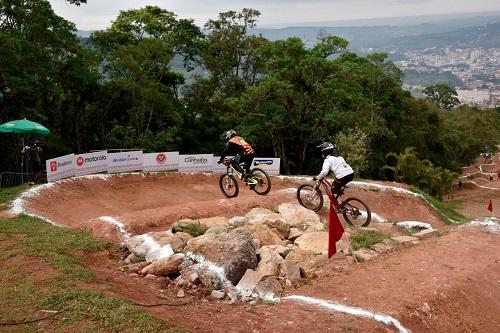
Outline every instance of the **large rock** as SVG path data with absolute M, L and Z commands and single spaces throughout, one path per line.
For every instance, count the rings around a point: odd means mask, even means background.
M 262 277 L 259 273 L 254 270 L 250 269 L 248 269 L 242 277 L 236 287 L 242 294 L 249 294 L 253 293 L 255 288 L 257 284 L 261 279 Z
M 150 235 L 145 234 L 143 235 L 135 236 L 130 238 L 127 242 L 127 247 L 129 251 L 139 257 L 143 258 L 150 252 L 155 251 L 161 248 L 161 245 L 156 242 Z
M 288 253 L 290 252 L 291 248 L 286 246 L 280 245 L 269 245 L 261 248 L 257 251 L 257 254 L 260 255 L 260 251 L 263 249 L 268 248 L 279 254 L 281 257 L 285 258 Z
M 290 226 L 294 227 L 300 225 L 314 224 L 321 223 L 318 214 L 317 214 L 311 210 L 309 210 L 302 206 L 298 204 L 286 203 L 282 203 L 278 208 L 279 212 L 282 217 Z
M 213 233 L 204 235 L 191 239 L 185 248 L 185 253 L 192 253 L 196 255 L 200 255 L 209 261 L 223 268 L 225 276 L 231 283 L 236 284 L 248 269 L 255 269 L 257 266 L 257 260 L 256 251 L 252 236 L 248 231 L 239 229 L 224 233 Z
M 283 267 L 282 266 L 284 277 L 292 282 L 293 282 L 301 278 L 300 270 L 300 266 L 296 263 L 287 261 L 285 261 Z
M 245 216 L 245 217 L 247 221 L 246 223 L 251 223 L 253 224 L 258 223 L 264 219 L 269 217 L 282 218 L 279 214 L 272 211 L 268 209 L 257 207 L 259 208 L 254 208 L 248 212 Z
M 184 259 L 184 255 L 180 254 L 176 254 L 160 259 L 143 268 L 140 272 L 145 275 L 150 274 L 160 276 L 166 276 L 177 273 L 179 271 L 179 267 Z
M 174 252 L 172 248 L 169 244 L 166 245 L 154 251 L 150 251 L 146 256 L 145 258 L 148 263 L 150 263 L 170 256 L 175 253 Z
M 267 209 L 263 208 L 253 208 L 246 216 L 247 224 L 265 224 L 282 239 L 287 239 L 290 233 L 290 227 L 282 217 L 282 216 Z
M 328 232 L 312 232 L 310 233 L 306 233 L 296 239 L 294 243 L 301 249 L 307 251 L 313 252 L 315 254 L 328 254 Z
M 234 230 L 244 230 L 251 233 L 252 237 L 259 240 L 260 246 L 275 245 L 283 245 L 283 242 L 279 236 L 274 232 L 265 224 L 249 224 Z
M 259 254 L 261 259 L 260 260 L 256 271 L 263 277 L 266 276 L 276 276 L 279 274 L 281 267 L 284 263 L 284 259 L 277 253 L 269 247 L 264 247 L 260 249 Z
M 285 260 L 287 262 L 297 263 L 299 264 L 304 262 L 316 256 L 313 252 L 301 249 L 297 247 L 294 247 L 288 254 Z
M 212 217 L 208 218 L 203 218 L 198 220 L 200 224 L 200 225 L 204 226 L 205 229 L 208 229 L 216 227 L 227 226 L 229 219 L 225 217 Z
M 168 231 L 162 232 L 154 232 L 148 233 L 153 239 L 154 240 L 162 247 L 166 245 L 170 245 L 173 251 L 177 253 L 183 251 L 183 249 L 187 242 L 184 238 L 181 237 L 176 234 L 174 235 L 169 229 Z
M 258 294 L 260 296 L 265 299 L 269 298 L 273 298 L 274 294 L 280 294 L 283 290 L 283 289 L 277 277 L 273 276 L 265 276 L 267 277 L 262 277 L 262 278 L 256 285 L 255 290 Z

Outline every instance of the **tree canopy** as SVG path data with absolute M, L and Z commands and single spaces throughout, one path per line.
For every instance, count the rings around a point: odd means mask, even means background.
M 313 147 L 322 141 L 331 140 L 361 177 L 396 179 L 420 186 L 439 196 L 445 191 L 454 172 L 472 160 L 486 145 L 497 148 L 500 132 L 499 110 L 481 110 L 457 104 L 456 91 L 446 86 L 433 86 L 426 89 L 427 100 L 416 99 L 402 88 L 401 71 L 382 53 L 359 56 L 349 51 L 348 41 L 337 36 L 320 34 L 316 43 L 310 48 L 299 38 L 272 41 L 251 32 L 258 22 L 259 12 L 253 9 L 223 12 L 206 23 L 203 31 L 188 19 L 179 19 L 174 13 L 156 6 L 121 11 L 107 30 L 95 32 L 89 40 L 84 42 L 76 37 L 74 24 L 56 15 L 47 0 L 3 0 L 0 5 L 0 122 L 24 117 L 42 123 L 52 130 L 53 135 L 45 144 L 45 158 L 71 152 L 80 153 L 94 149 L 137 148 L 147 151 L 178 150 L 184 153 L 219 153 L 225 143 L 219 136 L 227 129 L 234 128 L 256 147 L 257 155 L 281 157 L 283 173 L 315 174 L 321 165 L 320 155 Z M 19 166 L 19 150 L 14 137 L 2 136 L 1 154 L 6 157 L 1 170 L 12 170 Z M 78 6 L 87 1 L 67 0 Z

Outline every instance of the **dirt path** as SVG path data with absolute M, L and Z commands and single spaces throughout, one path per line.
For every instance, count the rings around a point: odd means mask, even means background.
M 166 230 L 174 223 L 183 218 L 197 218 L 217 216 L 231 217 L 244 214 L 254 207 L 262 207 L 276 210 L 280 203 L 289 202 L 297 203 L 296 188 L 303 180 L 272 178 L 272 190 L 267 196 L 260 196 L 240 185 L 240 194 L 237 198 L 227 199 L 219 191 L 217 175 L 200 175 L 170 174 L 149 176 L 131 175 L 102 179 L 96 178 L 92 179 L 80 178 L 62 182 L 44 190 L 36 196 L 28 198 L 25 203 L 26 211 L 47 218 L 59 225 L 74 228 L 83 228 L 91 230 L 96 236 L 109 238 L 115 241 L 117 236 L 112 232 L 114 228 L 97 219 L 103 216 L 110 216 L 124 225 L 127 231 L 132 234 Z M 357 196 L 367 202 L 373 212 L 390 222 L 413 220 L 430 223 L 436 228 L 444 228 L 444 224 L 434 211 L 424 204 L 422 200 L 411 195 L 377 189 L 370 189 L 351 186 L 343 197 Z M 321 216 L 326 217 L 326 207 Z M 377 222 L 375 218 L 372 226 L 376 227 Z M 397 184 L 387 184 L 393 186 Z
M 350 265 L 342 257 L 331 261 L 320 271 L 320 276 L 309 285 L 296 290 L 288 290 L 285 296 L 300 295 L 362 308 L 374 312 L 390 315 L 400 321 L 403 326 L 413 332 L 471 332 L 498 333 L 500 328 L 500 236 L 481 229 L 468 227 L 454 230 L 441 237 L 426 240 L 417 245 L 408 247 L 366 263 Z M 399 332 L 392 326 L 388 326 L 370 319 L 365 319 L 346 314 L 337 313 L 286 299 L 274 305 L 249 306 L 240 303 L 229 305 L 222 301 L 194 298 L 194 303 L 173 309 L 169 306 L 149 309 L 157 316 L 173 324 L 197 332 Z M 105 260 L 94 260 L 99 266 L 98 276 L 113 286 L 114 293 L 133 301 L 144 304 L 187 301 L 175 297 L 177 289 L 170 289 L 161 281 L 152 282 L 148 280 L 118 272 Z
M 165 279 L 151 280 L 119 271 L 106 254 L 91 257 L 89 261 L 102 283 L 109 285 L 110 292 L 140 304 L 175 303 L 189 301 L 188 305 L 148 307 L 148 311 L 174 325 L 198 332 L 400 332 L 397 328 L 369 319 L 331 311 L 323 308 L 332 304 L 302 304 L 285 296 L 306 296 L 309 303 L 334 302 L 390 316 L 400 321 L 403 328 L 416 332 L 500 332 L 500 235 L 479 228 L 446 226 L 431 208 L 415 196 L 381 188 L 377 189 L 351 186 L 345 196 L 358 196 L 368 203 L 372 210 L 390 222 L 412 220 L 430 223 L 445 234 L 358 265 L 352 262 L 352 257 L 334 257 L 320 270 L 318 278 L 297 289 L 288 289 L 280 303 L 254 306 L 238 303 L 230 305 L 223 301 L 215 301 L 198 292 L 181 299 L 176 297 L 178 288 L 168 287 Z M 165 230 L 180 218 L 193 218 L 242 215 L 254 207 L 276 208 L 281 202 L 296 202 L 295 194 L 296 180 L 273 178 L 273 190 L 268 196 L 260 197 L 243 187 L 237 199 L 224 199 L 217 185 L 218 177 L 214 175 L 183 175 L 171 174 L 164 176 L 157 175 L 146 177 L 131 175 L 104 179 L 77 179 L 60 183 L 26 200 L 25 205 L 29 212 L 43 216 L 61 225 L 73 228 L 88 228 L 99 236 L 104 236 L 103 223 L 95 220 L 102 216 L 111 216 L 121 222 L 131 234 Z M 480 192 L 467 186 L 460 194 L 471 206 L 469 216 L 477 209 L 477 216 L 485 216 L 478 211 L 489 192 Z M 370 225 L 378 228 L 384 225 L 375 221 Z

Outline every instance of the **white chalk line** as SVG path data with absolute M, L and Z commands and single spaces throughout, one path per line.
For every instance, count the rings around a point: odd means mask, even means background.
M 285 300 L 289 300 L 307 304 L 312 305 L 332 311 L 341 313 L 348 314 L 358 317 L 368 318 L 382 323 L 386 325 L 393 325 L 398 329 L 400 333 L 410 333 L 410 330 L 405 328 L 399 321 L 391 316 L 386 315 L 378 313 L 371 312 L 362 308 L 344 305 L 321 299 L 304 296 L 293 295 L 282 298 Z
M 500 190 L 500 188 L 494 188 L 481 185 L 480 185 L 473 181 L 468 181 L 464 183 L 469 183 L 481 188 L 491 190 Z

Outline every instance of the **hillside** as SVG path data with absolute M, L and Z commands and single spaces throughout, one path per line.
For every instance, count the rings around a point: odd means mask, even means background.
M 500 46 L 500 21 L 495 23 L 484 26 L 480 26 L 472 27 L 441 33 L 426 34 L 417 36 L 412 36 L 395 38 L 385 44 L 385 47 L 389 48 L 410 49 L 420 49 L 446 47 L 471 48 L 479 47 L 490 48 L 495 48 Z

